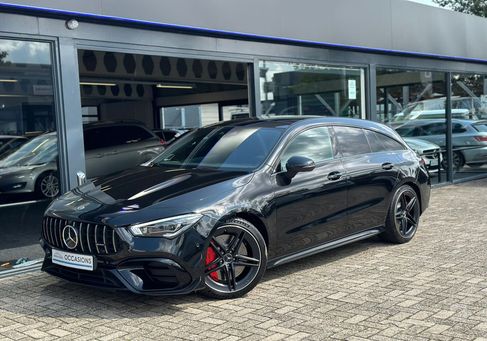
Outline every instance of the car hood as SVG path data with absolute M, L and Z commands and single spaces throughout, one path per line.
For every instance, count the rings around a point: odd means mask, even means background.
M 414 150 L 420 151 L 424 150 L 433 149 L 439 149 L 441 148 L 437 145 L 428 141 L 422 139 L 412 138 L 403 138 L 406 143 Z
M 0 166 L 0 175 L 6 175 L 30 171 L 36 168 L 44 166 L 46 164 L 40 164 L 38 165 L 18 166 L 9 167 L 1 168 Z
M 111 176 L 95 179 L 65 194 L 53 202 L 48 209 L 47 214 L 57 215 L 69 219 L 79 219 L 89 221 L 97 221 L 105 219 L 114 220 L 113 225 L 125 224 L 123 217 L 131 213 L 131 220 L 150 220 L 152 215 L 158 218 L 197 211 L 222 199 L 250 181 L 252 174 L 240 172 L 233 172 L 193 169 L 179 169 L 160 167 L 140 167 L 118 173 Z

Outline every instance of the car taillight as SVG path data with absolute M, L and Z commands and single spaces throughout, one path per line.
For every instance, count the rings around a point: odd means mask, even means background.
M 165 145 L 166 143 L 166 141 L 162 139 L 160 139 L 160 143 L 161 145 Z
M 487 142 L 487 136 L 476 136 L 474 137 L 477 141 L 482 142 Z

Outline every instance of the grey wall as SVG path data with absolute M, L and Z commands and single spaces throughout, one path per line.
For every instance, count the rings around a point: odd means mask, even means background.
M 10 0 L 9 3 L 92 13 L 165 23 L 278 37 L 383 49 L 435 54 L 458 57 L 487 60 L 487 20 L 481 18 L 402 0 L 246 0 L 204 0 L 82 0 Z

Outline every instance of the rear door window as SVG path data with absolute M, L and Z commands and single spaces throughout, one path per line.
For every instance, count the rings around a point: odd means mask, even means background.
M 340 126 L 333 127 L 335 132 L 338 149 L 342 156 L 345 157 L 370 153 L 371 149 L 368 142 L 363 130 L 359 128 Z

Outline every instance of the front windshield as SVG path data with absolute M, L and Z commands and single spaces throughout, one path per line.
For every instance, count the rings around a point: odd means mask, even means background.
M 207 127 L 198 129 L 182 137 L 171 145 L 158 157 L 154 160 L 152 164 L 158 166 L 166 166 L 176 168 L 208 168 L 220 170 L 241 171 L 250 172 L 258 168 L 266 159 L 278 141 L 284 130 L 280 128 L 273 128 L 242 126 L 219 126 L 215 127 Z
M 0 161 L 0 167 L 30 166 L 50 162 L 56 158 L 57 154 L 57 137 L 53 134 L 46 134 L 37 137 L 26 143 L 16 151 L 5 158 L 4 160 Z

